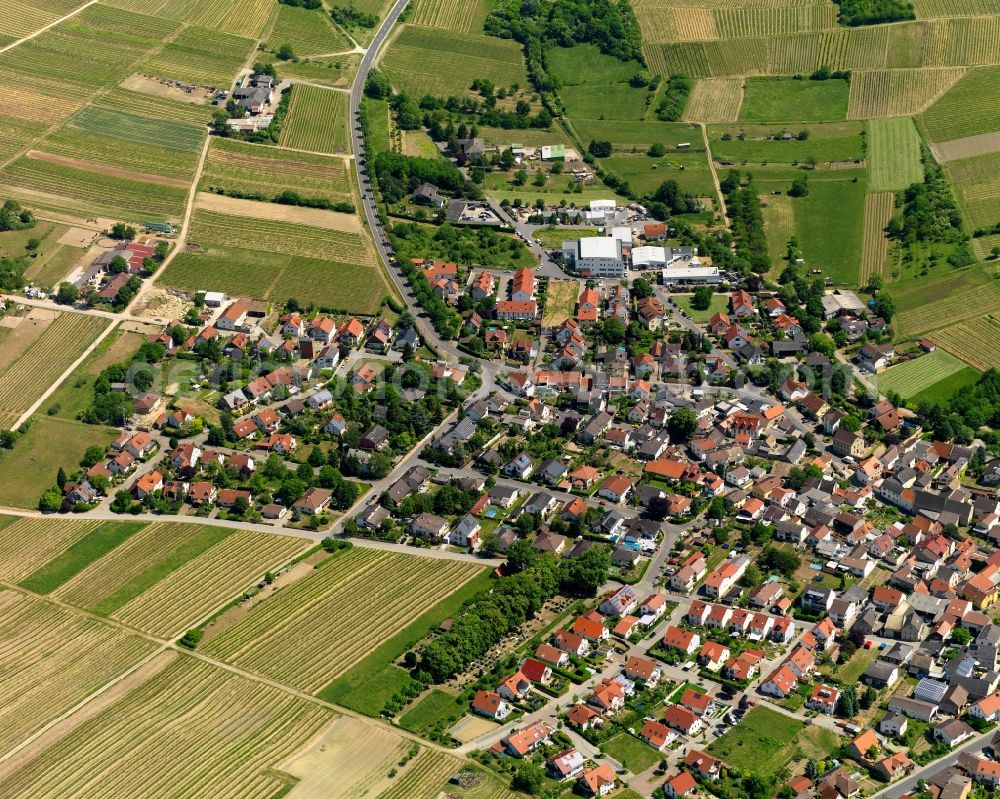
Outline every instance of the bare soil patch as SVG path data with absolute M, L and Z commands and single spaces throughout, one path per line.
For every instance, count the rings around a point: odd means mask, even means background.
M 939 160 L 945 162 L 986 155 L 1000 151 L 1000 132 L 996 131 L 937 143 L 932 145 L 932 149 Z
M 377 796 L 391 784 L 388 774 L 408 748 L 408 743 L 390 730 L 352 718 L 341 718 L 308 748 L 281 765 L 281 770 L 301 779 L 288 795 L 292 799 L 328 799 L 331 795 L 331 786 L 337 785 L 336 795 L 341 799 L 359 799 L 366 796 Z
M 141 302 L 132 312 L 133 316 L 166 322 L 175 319 L 179 319 L 183 317 L 191 303 L 179 296 L 160 289 L 151 288 L 146 294 Z
M 463 744 L 476 740 L 498 729 L 498 724 L 488 719 L 478 716 L 467 715 L 456 724 L 449 732 L 451 736 Z
M 80 248 L 87 248 L 93 243 L 95 236 L 94 231 L 81 228 L 73 227 L 66 231 L 58 240 L 59 244 Z
M 106 176 L 111 177 L 155 184 L 176 188 L 188 189 L 191 183 L 181 179 L 171 178 L 128 170 L 46 153 L 35 150 L 30 150 L 25 154 L 29 158 Z
M 213 95 L 203 87 L 196 87 L 190 92 L 176 85 L 172 81 L 139 73 L 134 73 L 119 85 L 124 89 L 195 105 L 205 105 Z
M 323 210 L 238 199 L 209 193 L 198 193 L 196 200 L 196 208 L 237 216 L 244 216 L 263 220 L 294 223 L 331 230 L 355 233 L 361 233 L 361 223 L 356 215 Z

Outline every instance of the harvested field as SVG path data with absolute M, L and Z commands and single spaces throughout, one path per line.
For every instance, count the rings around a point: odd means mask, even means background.
M 686 121 L 697 121 L 707 123 L 733 122 L 738 120 L 743 99 L 743 80 L 738 78 L 705 78 L 697 81 L 690 95 L 683 116 Z
M 9 424 L 30 408 L 35 401 L 84 351 L 108 324 L 106 319 L 74 313 L 65 313 L 57 317 L 38 338 L 22 349 L 5 355 L 6 364 L 0 368 L 0 414 L 5 424 Z M 0 353 L 13 342 L 9 338 L 0 345 Z
M 207 190 L 218 188 L 243 192 L 258 192 L 270 198 L 284 191 L 296 191 L 302 196 L 310 198 L 322 197 L 337 202 L 352 202 L 351 184 L 346 160 L 342 158 L 294 152 L 282 149 L 214 138 L 211 143 L 202 178 L 202 187 Z
M 894 213 L 894 194 L 890 192 L 867 194 L 865 202 L 865 210 L 864 233 L 859 281 L 860 285 L 866 285 L 873 275 L 881 274 L 889 251 L 890 242 L 885 233 L 885 228 Z
M 307 750 L 281 766 L 282 771 L 300 780 L 289 794 L 289 799 L 328 799 L 331 784 L 337 783 L 339 799 L 356 799 L 376 795 L 392 784 L 388 774 L 405 753 L 410 745 L 404 739 L 384 727 L 363 722 L 353 718 L 345 717 L 340 719 Z
M 920 140 L 911 118 L 900 118 L 869 120 L 868 125 L 868 141 L 869 185 L 872 192 L 898 191 L 923 180 L 923 169 L 920 159 Z
M 478 567 L 458 561 L 439 561 L 367 549 L 353 549 L 326 562 L 312 575 L 255 608 L 244 621 L 207 643 L 205 652 L 240 667 L 251 669 L 309 692 L 317 692 L 386 639 L 481 571 Z M 380 613 L 359 625 L 357 597 L 365 597 L 365 607 L 380 607 Z
M 302 84 L 292 87 L 292 96 L 287 117 L 282 128 L 280 142 L 282 147 L 319 153 L 345 153 L 349 151 L 347 123 L 348 107 L 348 95 L 344 92 Z
M 1 590 L 0 595 L 0 639 L 5 643 L 0 661 L 2 692 L 0 703 L 0 752 L 5 753 L 111 680 L 119 677 L 155 650 L 155 644 L 137 636 L 40 600 L 9 590 Z
M 196 195 L 196 206 L 198 210 L 278 223 L 288 223 L 333 231 L 362 234 L 362 227 L 359 219 L 356 215 L 318 209 L 240 199 L 204 192 Z
M 302 539 L 239 530 L 172 571 L 112 614 L 113 618 L 162 637 L 176 637 L 203 619 L 261 578 L 269 570 L 283 563 L 303 549 L 308 542 Z
M 946 93 L 967 73 L 961 66 L 923 69 L 898 69 L 855 72 L 852 76 L 849 96 L 848 119 L 868 119 L 880 117 L 909 116 L 920 113 Z
M 931 146 L 939 161 L 952 161 L 992 154 L 1000 151 L 1000 131 L 990 132 L 935 144 Z
M 21 581 L 65 551 L 76 542 L 102 525 L 99 520 L 57 519 L 26 517 L 6 524 L 0 532 L 0 579 L 15 582 Z M 2 517 L 6 521 L 11 517 Z
M 168 796 L 240 797 L 244 799 L 266 799 L 280 794 L 290 783 L 273 770 L 280 762 L 309 743 L 334 717 L 332 712 L 273 687 L 253 681 L 184 656 L 48 748 L 0 783 L 0 795 L 38 799 L 120 799 L 159 799 Z
M 1000 369 L 1000 321 L 995 313 L 967 320 L 934 332 L 934 341 L 939 345 L 980 371 L 991 369 Z
M 937 383 L 966 368 L 962 361 L 945 351 L 939 349 L 915 359 L 892 367 L 876 376 L 875 379 L 878 390 L 883 393 L 894 391 L 905 399 L 909 399 Z

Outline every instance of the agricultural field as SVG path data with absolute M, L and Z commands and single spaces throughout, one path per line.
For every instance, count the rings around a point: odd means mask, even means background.
M 357 53 L 327 57 L 314 56 L 286 62 L 277 62 L 271 54 L 265 53 L 260 55 L 263 63 L 276 63 L 282 78 L 305 81 L 323 86 L 346 88 L 354 74 L 360 61 L 360 57 Z
M 952 88 L 967 73 L 963 67 L 943 67 L 926 69 L 900 69 L 861 71 L 852 74 L 849 98 L 848 119 L 867 119 L 883 117 L 909 116 L 920 113 Z
M 64 313 L 48 319 L 39 317 L 47 314 L 30 315 L 22 319 L 13 332 L 0 343 L 0 419 L 4 425 L 12 425 L 56 379 L 78 358 L 108 324 L 106 319 L 74 313 Z
M 162 120 L 204 126 L 211 121 L 213 109 L 208 105 L 185 102 L 130 89 L 120 86 L 98 96 L 89 109 L 93 110 L 106 109 L 137 116 L 148 120 Z
M 21 157 L 0 171 L 0 193 L 19 198 L 35 206 L 86 218 L 95 214 L 137 221 L 172 219 L 177 220 L 182 216 L 188 192 L 181 182 L 160 181 L 146 182 L 146 175 L 122 177 L 101 166 L 86 169 L 39 157 Z
M 864 229 L 859 284 L 865 285 L 873 275 L 882 273 L 889 251 L 890 241 L 884 231 L 894 213 L 895 195 L 889 191 L 882 193 L 869 193 L 865 199 Z
M 709 129 L 709 139 L 714 161 L 730 160 L 739 163 L 819 163 L 856 160 L 864 157 L 863 124 L 858 122 L 839 122 L 835 123 L 814 123 L 806 125 L 712 125 Z M 785 132 L 793 135 L 790 140 L 781 139 Z M 799 140 L 799 133 L 806 133 L 808 137 Z
M 134 11 L 142 10 L 165 18 L 218 31 L 256 39 L 263 37 L 276 10 L 274 5 L 265 0 L 214 0 L 207 2 L 196 0 L 108 0 L 109 5 Z
M 351 180 L 346 161 L 341 158 L 295 152 L 278 148 L 249 144 L 226 139 L 212 138 L 201 181 L 202 190 L 209 191 L 220 189 L 245 193 L 260 193 L 270 198 L 284 191 L 295 191 L 304 197 L 313 198 L 321 197 L 336 202 L 352 202 Z
M 82 721 L 49 747 L 21 764 L 0 782 L 0 795 L 34 797 L 38 799 L 110 799 L 124 795 L 139 799 L 158 799 L 184 789 L 191 795 L 211 796 L 272 797 L 287 791 L 291 782 L 274 769 L 316 737 L 336 717 L 330 710 L 282 691 L 180 654 L 160 672 L 97 713 Z
M 468 93 L 473 80 L 487 76 L 499 87 L 510 87 L 513 83 L 526 88 L 528 81 L 520 45 L 514 42 L 472 33 L 462 34 L 430 28 L 422 28 L 406 24 L 381 58 L 381 67 L 400 90 L 417 98 L 425 94 L 440 96 L 461 95 Z
M 458 762 L 455 758 L 437 751 L 422 749 L 391 786 L 378 795 L 377 799 L 419 799 L 437 796 L 447 783 L 450 776 L 455 772 Z
M 907 362 L 892 367 L 876 376 L 876 386 L 882 394 L 893 390 L 907 400 L 968 367 L 963 362 L 946 351 L 938 349 L 932 352 Z
M 76 0 L 53 0 L 44 4 L 27 0 L 4 0 L 2 7 L 3 14 L 0 18 L 0 33 L 6 38 L 13 40 L 31 34 L 50 24 L 61 17 L 71 12 L 82 4 Z
M 176 523 L 156 523 L 131 536 L 122 544 L 92 563 L 61 585 L 53 595 L 162 638 L 175 638 L 236 596 L 267 572 L 303 549 L 307 541 L 297 538 Z
M 928 138 L 935 143 L 995 131 L 1000 127 L 995 109 L 1000 102 L 1000 66 L 971 69 L 922 114 L 919 121 Z
M 140 70 L 147 74 L 220 88 L 230 86 L 237 72 L 253 49 L 255 44 L 253 40 L 231 35 L 215 30 L 193 26 L 183 30 L 172 40 L 142 63 Z
M 353 45 L 348 37 L 332 21 L 329 15 L 324 9 L 314 10 L 281 4 L 278 8 L 277 18 L 268 38 L 270 47 L 274 49 L 289 43 L 293 48 L 296 57 L 303 57 L 341 53 L 352 50 Z
M 908 278 L 892 287 L 892 294 L 897 306 L 897 315 L 895 325 L 898 337 L 911 337 L 971 319 L 1000 310 L 1000 281 L 993 279 L 986 268 L 969 267 L 958 271 L 950 269 L 937 275 Z M 935 343 L 944 344 L 938 341 L 935 333 Z
M 5 161 L 23 150 L 26 144 L 44 133 L 46 129 L 45 123 L 9 116 L 5 120 L 4 126 L 0 130 L 0 162 Z
M 994 258 L 992 251 L 994 247 L 1000 246 L 1000 233 L 987 236 L 973 238 L 972 242 L 973 250 L 978 257 L 984 260 L 989 259 L 993 260 Z
M 573 119 L 585 119 L 642 121 L 646 117 L 647 103 L 654 96 L 646 88 L 635 88 L 626 83 L 608 83 L 602 84 L 582 83 L 575 85 L 564 86 L 559 92 L 567 113 Z
M 818 81 L 766 78 L 751 78 L 746 81 L 740 119 L 749 122 L 772 122 L 776 121 L 817 122 L 842 120 L 846 118 L 848 102 L 849 84 L 842 80 Z
M 934 341 L 978 370 L 1000 369 L 1000 319 L 994 314 L 972 318 L 934 332 Z
M 578 281 L 572 280 L 549 280 L 544 309 L 542 317 L 542 328 L 554 328 L 560 326 L 565 320 L 574 316 L 580 288 Z M 567 238 L 571 238 L 573 234 L 567 234 Z
M 980 379 L 980 372 L 968 365 L 911 397 L 908 403 L 915 407 L 919 407 L 920 403 L 929 403 L 947 406 L 956 393 L 962 389 L 975 384 Z
M 281 771 L 292 776 L 299 781 L 288 795 L 289 799 L 319 799 L 327 794 L 330 785 L 336 783 L 341 796 L 356 799 L 375 796 L 393 783 L 388 774 L 405 755 L 411 744 L 393 731 L 381 725 L 370 724 L 351 717 L 345 716 L 340 718 L 309 748 L 281 766 Z
M 243 621 L 214 638 L 204 648 L 205 653 L 312 693 L 320 690 L 397 631 L 481 571 L 471 564 L 414 557 L 367 549 L 353 549 L 322 564 L 313 574 L 264 602 Z M 376 607 L 379 611 L 360 624 L 358 613 L 368 614 Z M 356 605 L 359 597 L 366 598 L 362 606 Z
M 966 222 L 972 228 L 991 225 L 1000 222 L 1000 212 L 997 205 L 1000 200 L 1000 151 L 991 154 L 947 162 L 944 167 L 953 185 Z
M 48 564 L 74 544 L 98 530 L 102 525 L 101 520 L 29 517 L 19 518 L 4 516 L 0 525 L 0 579 L 12 582 L 20 582 Z M 37 491 L 46 484 L 35 485 Z
M 283 125 L 280 140 L 281 147 L 320 153 L 346 153 L 349 149 L 347 124 L 348 108 L 348 97 L 346 93 L 302 84 L 293 87 L 288 114 Z
M 483 21 L 496 4 L 496 0 L 414 0 L 408 20 L 415 25 L 444 29 L 462 33 L 481 32 Z
M 743 100 L 743 80 L 738 78 L 704 78 L 697 80 L 690 94 L 682 117 L 687 121 L 695 121 L 709 123 L 733 122 L 738 119 Z
M 125 169 L 140 175 L 145 173 L 179 179 L 177 186 L 190 182 L 194 175 L 206 133 L 204 125 L 166 120 L 154 120 L 119 111 L 87 106 L 64 126 L 37 144 L 40 151 L 80 163 L 81 168 L 99 171 L 93 165 Z
M 898 191 L 923 180 L 923 168 L 920 158 L 920 138 L 910 118 L 897 118 L 872 120 L 868 122 L 869 187 L 872 192 L 887 192 Z
M 1 590 L 0 595 L 0 638 L 4 643 L 2 665 L 4 691 L 0 706 L 0 751 L 7 752 L 110 681 L 121 676 L 155 651 L 155 644 L 140 637 L 36 598 L 11 590 Z
M 984 15 L 1000 14 L 1000 1 L 996 0 L 915 0 L 914 6 L 918 19 L 929 19 L 937 17 L 978 16 Z

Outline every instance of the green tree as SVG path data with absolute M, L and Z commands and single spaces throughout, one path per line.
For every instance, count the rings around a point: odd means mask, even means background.
M 537 795 L 541 789 L 543 782 L 543 772 L 539 766 L 529 763 L 525 763 L 519 767 L 511 782 L 512 789 L 531 795 Z
M 62 282 L 58 289 L 56 300 L 59 304 L 68 305 L 74 304 L 79 300 L 80 294 L 79 289 L 71 283 L 67 282 Z
M 973 639 L 970 630 L 965 627 L 957 627 L 951 632 L 951 637 L 954 642 L 960 646 L 966 646 Z
M 691 436 L 697 428 L 698 422 L 697 416 L 691 409 L 685 408 L 678 408 L 669 418 L 667 424 L 667 428 L 672 440 L 678 443 L 684 443 L 690 440 Z
M 703 311 L 709 309 L 711 305 L 713 297 L 713 291 L 711 286 L 703 285 L 696 288 L 691 300 L 691 309 Z
M 279 47 L 276 52 L 276 56 L 279 60 L 288 61 L 295 59 L 295 53 L 292 45 L 286 42 Z

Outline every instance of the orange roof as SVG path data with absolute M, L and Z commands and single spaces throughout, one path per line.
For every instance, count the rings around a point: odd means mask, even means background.
M 601 623 L 582 616 L 575 619 L 572 629 L 573 632 L 591 640 L 600 640 L 606 631 L 605 627 Z
M 850 745 L 859 753 L 865 756 L 872 746 L 878 747 L 880 743 L 874 731 L 870 729 L 866 729 L 853 740 Z
M 680 479 L 688 468 L 688 465 L 680 461 L 669 459 L 655 459 L 647 462 L 644 468 L 644 472 L 671 479 Z

